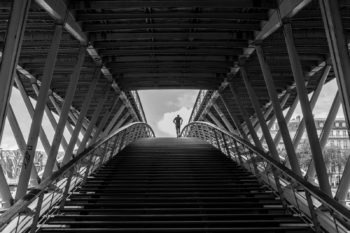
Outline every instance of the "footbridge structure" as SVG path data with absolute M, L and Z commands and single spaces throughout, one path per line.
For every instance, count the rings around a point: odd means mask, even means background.
M 0 138 L 3 137 L 5 122 L 9 122 L 22 156 L 19 176 L 15 183 L 9 181 L 4 169 L 0 165 L 0 193 L 2 204 L 0 219 L 0 231 L 5 232 L 336 232 L 349 232 L 350 216 L 347 204 L 350 181 L 350 161 L 346 164 L 337 189 L 331 189 L 324 156 L 324 150 L 340 106 L 344 112 L 346 127 L 350 128 L 350 61 L 349 57 L 350 15 L 350 1 L 345 0 L 60 0 L 0 0 Z M 147 122 L 137 90 L 151 89 L 200 89 L 189 121 L 178 138 L 157 139 Z M 338 88 L 321 133 L 317 132 L 313 115 L 313 111 L 323 86 L 334 79 Z M 21 116 L 11 106 L 12 89 L 18 90 L 23 101 L 23 109 L 29 112 L 33 121 L 23 123 L 29 126 L 29 136 L 25 138 L 21 126 Z M 309 141 L 312 158 L 308 169 L 302 169 L 296 151 L 305 132 Z M 293 139 L 290 134 L 288 124 L 298 103 L 302 111 L 302 118 Z M 34 161 L 39 140 L 44 147 L 46 162 L 42 171 L 38 171 Z M 53 140 L 49 140 L 42 122 L 46 116 L 54 129 Z M 271 128 L 276 122 L 279 130 L 276 135 L 271 135 Z M 286 154 L 281 154 L 277 147 L 282 141 Z M 64 150 L 63 156 L 59 156 L 60 147 Z M 69 132 L 70 138 L 65 137 L 65 130 Z

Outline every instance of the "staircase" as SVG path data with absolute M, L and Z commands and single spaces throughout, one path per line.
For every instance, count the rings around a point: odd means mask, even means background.
M 114 159 L 97 171 L 93 176 L 89 177 L 85 185 L 73 193 L 68 199 L 64 208 L 55 215 L 50 217 L 44 225 L 40 228 L 40 232 L 135 232 L 285 232 L 314 232 L 298 218 L 291 215 L 283 208 L 279 199 L 265 186 L 260 184 L 254 176 L 227 158 L 220 152 L 207 143 L 191 138 L 157 138 L 139 140 L 126 148 Z

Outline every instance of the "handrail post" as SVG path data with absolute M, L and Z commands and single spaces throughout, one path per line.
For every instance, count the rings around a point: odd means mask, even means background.
M 230 159 L 230 151 L 228 145 L 226 141 L 225 135 L 222 131 L 221 135 L 223 139 L 224 144 L 227 154 L 227 155 Z
M 221 147 L 217 133 L 215 129 L 213 129 L 214 135 L 216 140 L 217 146 L 218 144 L 218 148 L 221 152 L 222 151 Z
M 240 163 L 241 166 L 242 164 L 242 167 L 244 163 L 243 162 L 242 156 L 237 143 L 236 140 L 233 139 L 234 147 L 236 151 L 238 159 Z

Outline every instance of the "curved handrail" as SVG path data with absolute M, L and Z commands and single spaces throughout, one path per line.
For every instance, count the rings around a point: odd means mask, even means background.
M 332 212 L 335 213 L 348 223 L 350 222 L 350 211 L 334 199 L 330 197 L 315 186 L 294 173 L 292 170 L 286 167 L 274 159 L 265 152 L 255 146 L 248 141 L 242 138 L 238 134 L 231 133 L 216 126 L 210 123 L 201 121 L 195 121 L 197 122 L 192 122 L 185 126 L 181 132 L 181 136 L 185 136 L 186 132 L 191 129 L 191 126 L 200 125 L 205 125 L 227 136 L 244 145 L 250 149 L 255 154 L 271 165 L 286 177 L 294 181 L 301 187 L 308 192 L 317 199 Z
M 109 142 L 113 139 L 121 136 L 125 131 L 125 135 L 128 130 L 141 126 L 145 127 L 146 131 L 149 130 L 149 134 L 147 131 L 146 137 L 155 136 L 153 129 L 147 124 L 142 122 L 135 122 L 122 127 L 112 134 L 103 139 L 101 139 L 92 145 L 87 148 L 82 152 L 76 156 L 58 170 L 52 173 L 52 175 L 45 179 L 36 187 L 27 193 L 24 197 L 19 200 L 0 216 L 0 230 L 2 229 L 18 215 L 22 212 L 25 212 L 29 205 L 32 203 L 41 195 L 47 190 L 48 190 L 53 183 L 70 171 L 81 161 L 87 158 L 95 149 L 99 148 Z M 140 137 L 134 138 L 136 139 Z

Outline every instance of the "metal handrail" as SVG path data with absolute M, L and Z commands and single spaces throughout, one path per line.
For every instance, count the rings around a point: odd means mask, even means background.
M 181 133 L 181 136 L 192 136 L 201 138 L 198 134 L 194 134 L 197 129 L 198 132 L 198 126 L 207 127 L 213 131 L 215 135 L 220 135 L 214 137 L 220 137 L 222 142 L 214 138 L 209 141 L 220 149 L 226 154 L 231 157 L 231 153 L 237 153 L 237 151 L 232 151 L 226 144 L 228 143 L 226 137 L 229 137 L 237 143 L 247 148 L 255 155 L 260 158 L 265 162 L 271 167 L 278 171 L 277 174 L 279 173 L 282 178 L 286 180 L 292 181 L 292 186 L 297 187 L 298 191 L 302 190 L 309 194 L 316 199 L 322 204 L 322 210 L 327 209 L 331 213 L 332 217 L 336 216 L 338 220 L 339 220 L 348 227 L 350 222 L 350 211 L 334 199 L 323 192 L 319 188 L 305 180 L 301 177 L 297 175 L 290 169 L 278 162 L 270 156 L 267 152 L 263 151 L 250 143 L 250 142 L 233 133 L 228 132 L 210 123 L 201 121 L 200 121 L 190 123 L 184 127 Z M 249 160 L 253 163 L 254 158 Z M 235 146 L 230 145 L 231 149 Z
M 69 191 L 78 186 L 79 184 L 84 182 L 89 175 L 106 161 L 113 157 L 117 151 L 119 151 L 136 139 L 144 137 L 154 137 L 155 135 L 152 129 L 148 124 L 141 122 L 137 122 L 126 125 L 104 139 L 102 139 L 90 146 L 71 160 L 50 176 L 42 181 L 39 185 L 27 193 L 24 197 L 19 200 L 5 212 L 0 217 L 0 230 L 1 232 L 18 217 L 18 221 L 15 225 L 11 232 L 21 232 L 28 229 L 28 225 L 26 229 L 25 229 L 19 224 L 25 220 L 21 218 L 24 212 L 29 218 L 33 213 L 32 219 L 28 220 L 24 225 L 32 224 L 31 221 L 35 224 L 32 229 L 36 229 L 36 221 L 42 214 L 41 204 L 36 207 L 37 210 L 29 208 L 30 205 L 40 201 L 40 197 L 43 197 L 47 191 L 56 191 L 61 187 L 65 186 L 64 190 L 61 194 L 61 198 L 57 198 L 52 197 L 49 208 L 53 206 L 52 200 L 55 199 L 55 203 L 62 200 L 64 201 Z M 74 178 L 74 183 L 72 187 L 72 178 Z M 6 232 L 10 232 L 8 228 Z M 62 190 L 57 191 L 62 192 Z

